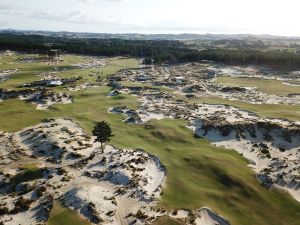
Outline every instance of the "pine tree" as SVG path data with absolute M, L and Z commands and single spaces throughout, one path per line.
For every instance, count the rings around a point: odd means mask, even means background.
M 93 132 L 92 132 L 94 136 L 96 136 L 95 142 L 100 142 L 101 144 L 102 154 L 103 152 L 103 144 L 110 141 L 111 137 L 113 137 L 112 131 L 108 123 L 104 121 L 100 122 L 97 122 L 94 127 Z

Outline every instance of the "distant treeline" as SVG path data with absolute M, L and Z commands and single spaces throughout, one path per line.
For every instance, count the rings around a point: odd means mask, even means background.
M 231 64 L 256 64 L 276 66 L 280 66 L 293 69 L 300 69 L 300 55 L 290 52 L 285 52 L 277 50 L 272 51 L 268 51 L 250 50 L 252 49 L 244 50 L 217 49 L 210 49 L 206 50 L 203 50 L 195 54 L 190 56 L 191 59 L 198 58 L 198 60 L 209 60 Z
M 66 38 L 49 36 L 37 35 L 13 34 L 9 33 L 0 33 L 0 50 L 11 50 L 28 52 L 33 53 L 41 53 L 50 49 L 59 49 L 66 52 L 71 53 L 87 55 L 104 56 L 128 56 L 144 58 L 146 63 L 151 63 L 154 59 L 154 63 L 160 63 L 170 61 L 177 61 L 181 62 L 186 61 L 212 60 L 213 61 L 234 64 L 258 64 L 283 66 L 293 68 L 300 68 L 300 55 L 293 53 L 278 51 L 241 50 L 219 49 L 213 49 L 201 50 L 193 49 L 179 41 L 169 40 L 136 40 L 114 39 L 80 38 Z
M 79 38 L 69 38 L 53 37 L 37 35 L 24 35 L 0 33 L 0 50 L 7 50 L 5 49 L 35 53 L 41 53 L 50 49 L 59 49 L 66 52 L 71 53 L 87 55 L 104 56 L 128 56 L 153 59 L 157 63 L 165 62 L 172 59 L 175 60 L 180 56 L 180 57 L 190 53 L 192 51 L 181 42 L 177 41 L 159 40 L 136 40 L 114 39 Z

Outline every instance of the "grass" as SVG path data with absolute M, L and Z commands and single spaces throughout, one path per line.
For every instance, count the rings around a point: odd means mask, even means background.
M 180 222 L 175 219 L 172 218 L 167 216 L 163 216 L 161 217 L 156 221 L 153 223 L 151 224 L 154 225 L 182 225 L 184 224 Z
M 20 183 L 35 180 L 43 177 L 43 170 L 39 168 L 34 165 L 29 165 L 24 167 L 23 166 L 23 171 L 17 174 L 11 178 L 10 179 L 10 183 L 14 185 L 16 185 Z
M 247 162 L 239 155 L 235 152 L 226 150 L 212 146 L 209 142 L 203 139 L 194 139 L 191 131 L 185 128 L 185 122 L 176 120 L 164 120 L 160 121 L 153 121 L 145 125 L 132 128 L 129 125 L 127 129 L 128 134 L 116 132 L 116 136 L 112 141 L 115 145 L 130 148 L 139 147 L 145 149 L 149 152 L 158 156 L 166 167 L 168 172 L 168 176 L 166 188 L 164 189 L 160 205 L 169 208 L 186 208 L 193 209 L 208 206 L 228 219 L 233 224 L 250 224 L 296 224 L 300 217 L 300 205 L 288 195 L 276 190 L 269 191 L 259 185 L 253 172 L 247 166 Z M 266 210 L 271 210 L 275 215 L 280 214 L 280 217 L 266 214 Z
M 35 105 L 26 103 L 26 102 L 15 99 L 9 99 L 11 100 L 6 100 L 2 102 L 0 102 L 0 110 L 1 108 L 0 115 L 0 128 L 1 130 L 10 132 L 19 130 L 26 127 L 36 124 L 49 115 L 50 117 L 50 115 L 46 110 L 45 112 L 36 110 L 36 106 Z
M 91 132 L 94 122 L 104 120 L 109 122 L 115 135 L 110 143 L 121 148 L 141 148 L 150 153 L 158 156 L 167 169 L 167 181 L 159 205 L 170 209 L 177 208 L 185 208 L 194 209 L 207 206 L 230 221 L 232 225 L 247 225 L 251 224 L 262 225 L 274 224 L 279 225 L 294 225 L 299 224 L 300 216 L 300 204 L 287 194 L 277 190 L 268 190 L 259 185 L 252 170 L 247 167 L 247 161 L 236 152 L 212 146 L 207 140 L 194 138 L 192 131 L 186 128 L 186 122 L 182 120 L 154 120 L 142 125 L 129 125 L 122 122 L 123 116 L 111 114 L 107 112 L 108 107 L 124 105 L 134 109 L 138 107 L 137 97 L 125 95 L 115 97 L 106 97 L 109 90 L 106 86 L 96 88 L 92 88 L 82 91 L 76 92 L 74 103 L 67 105 L 56 105 L 45 111 L 37 111 L 34 105 L 17 100 L 11 100 L 0 103 L 0 129 L 7 131 L 16 131 L 28 126 L 36 124 L 45 118 L 65 117 L 73 119 L 89 132 Z M 109 69 L 104 69 L 108 74 L 120 68 L 116 61 L 109 65 Z M 57 218 L 54 213 L 50 219 L 49 224 L 59 225 Z M 59 223 L 66 224 L 73 219 L 72 218 Z
M 281 83 L 283 82 L 281 81 L 273 79 L 271 79 L 250 78 L 238 77 L 228 77 L 222 76 L 224 77 L 217 77 L 217 82 L 224 85 L 229 86 L 233 86 L 252 87 L 256 87 L 261 91 L 270 94 L 281 95 L 285 96 L 289 94 L 296 93 L 300 93 L 300 87 L 294 86 L 289 86 Z
M 118 71 L 119 70 L 127 68 L 136 68 L 138 65 L 138 61 L 137 59 L 129 58 L 119 57 L 117 58 L 112 58 L 109 60 L 108 61 L 106 66 L 100 69 L 100 75 L 105 77 L 106 76 L 109 74 L 112 74 Z
M 219 97 L 200 97 L 202 98 L 194 99 L 187 100 L 191 103 L 196 103 L 217 104 L 225 104 L 229 105 L 255 113 L 260 116 L 264 117 L 273 118 L 279 118 L 291 120 L 296 120 L 300 121 L 300 105 L 295 105 L 273 104 L 253 104 L 242 101 L 236 100 L 230 100 Z
M 54 68 L 50 66 L 44 66 L 36 64 L 34 64 L 29 66 L 27 67 L 29 68 L 24 68 L 19 72 L 11 75 L 9 79 L 1 83 L 0 84 L 0 88 L 7 89 L 15 89 L 25 83 L 31 82 L 40 79 L 36 76 L 32 74 L 34 73 L 45 72 L 50 71 Z
M 104 77 L 110 74 L 116 73 L 117 71 L 121 69 L 128 68 L 137 67 L 138 63 L 139 62 L 135 59 L 131 58 L 117 57 L 113 57 L 115 58 L 111 58 L 107 59 L 106 65 L 104 67 L 98 68 L 93 68 L 82 70 L 84 69 L 70 69 L 62 72 L 57 75 L 62 78 L 67 78 L 81 76 L 84 80 L 92 82 L 96 82 L 97 76 Z
M 83 218 L 77 213 L 74 211 L 69 209 L 62 206 L 59 202 L 55 201 L 54 204 L 53 208 L 50 215 L 50 219 L 48 220 L 47 225 L 91 225 L 91 223 L 87 220 Z
M 17 60 L 21 57 L 25 56 L 28 54 L 21 55 L 17 55 L 2 57 L 0 67 L 0 71 L 10 69 L 19 68 L 20 72 L 15 73 L 11 75 L 9 79 L 1 83 L 0 84 L 0 88 L 7 89 L 15 89 L 19 86 L 26 83 L 41 79 L 33 74 L 37 73 L 55 71 L 55 68 L 59 70 L 65 69 L 67 72 L 63 72 L 60 74 L 67 74 L 65 76 L 57 74 L 63 78 L 73 77 L 77 74 L 82 73 L 82 70 L 76 69 L 69 65 L 73 64 L 86 62 L 86 60 L 79 56 L 73 55 L 64 55 L 63 58 L 64 61 L 57 65 L 45 62 L 39 61 L 35 61 L 27 63 L 22 63 Z
M 171 89 L 167 87 L 156 85 L 155 85 L 148 83 L 136 82 L 126 81 L 123 81 L 119 82 L 119 83 L 126 87 L 139 87 L 150 88 L 148 89 L 153 88 L 155 88 L 161 91 L 167 92 L 168 93 L 172 92 L 172 89 Z
M 289 80 L 284 82 L 286 82 L 286 83 L 294 85 L 300 85 L 300 81 L 298 80 Z

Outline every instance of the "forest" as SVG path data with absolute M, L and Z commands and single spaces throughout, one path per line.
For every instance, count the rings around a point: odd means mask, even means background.
M 292 52 L 276 50 L 272 50 L 230 49 L 211 48 L 207 49 L 198 49 L 192 48 L 181 41 L 171 40 L 133 40 L 114 38 L 105 39 L 95 38 L 58 37 L 43 35 L 32 35 L 9 33 L 2 32 L 0 35 L 0 50 L 10 50 L 21 51 L 31 53 L 41 53 L 53 49 L 58 49 L 63 52 L 86 55 L 103 56 L 127 56 L 145 58 L 145 63 L 149 64 L 153 62 L 157 64 L 168 62 L 180 62 L 205 60 L 209 60 L 223 63 L 234 64 L 251 64 L 274 65 L 292 69 L 296 69 L 300 67 L 300 55 Z

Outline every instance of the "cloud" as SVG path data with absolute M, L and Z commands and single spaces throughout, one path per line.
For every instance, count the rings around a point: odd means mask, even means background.
M 0 23 L 0 27 L 8 26 L 7 25 L 7 23 L 1 22 Z
M 84 11 L 76 10 L 68 12 L 63 13 L 59 13 L 51 11 L 32 11 L 21 8 L 3 7 L 1 5 L 0 9 L 0 13 L 1 15 L 14 16 L 22 16 L 35 19 L 39 19 L 58 22 L 76 23 L 85 24 L 96 24 L 102 22 L 92 14 L 85 13 Z
M 4 15 L 13 16 L 21 16 L 38 20 L 52 21 L 58 23 L 67 23 L 83 25 L 101 26 L 105 29 L 113 29 L 122 31 L 141 32 L 147 32 L 151 31 L 156 32 L 162 32 L 166 31 L 170 32 L 183 31 L 187 32 L 192 31 L 199 31 L 214 32 L 222 30 L 225 30 L 224 27 L 196 27 L 180 25 L 175 23 L 168 22 L 166 23 L 162 22 L 158 23 L 144 23 L 140 21 L 129 22 L 121 21 L 117 18 L 110 16 L 106 16 L 102 18 L 98 15 L 91 14 L 86 12 L 82 10 L 75 10 L 68 12 L 56 12 L 48 10 L 49 11 L 35 11 L 27 10 L 23 8 L 0 7 L 0 14 Z M 121 1 L 119 0 L 109 0 L 112 1 Z
M 133 30 L 137 28 L 136 24 L 127 23 L 123 21 L 119 21 L 118 18 L 111 16 L 106 15 L 105 17 L 101 17 L 100 15 L 96 15 L 86 12 L 82 10 L 75 10 L 67 12 L 56 12 L 48 10 L 46 11 L 37 11 L 27 10 L 24 8 L 19 8 L 1 7 L 0 5 L 0 15 L 3 15 L 21 18 L 24 17 L 33 19 L 42 23 L 42 20 L 51 22 L 62 23 L 60 24 L 67 23 L 76 25 L 84 25 L 81 29 L 89 29 L 86 27 L 94 27 L 95 30 L 100 27 L 105 30 L 109 30 L 112 31 L 117 30 L 121 30 L 125 31 L 129 29 Z M 4 26 L 6 24 L 0 24 L 0 26 Z
M 94 0 L 77 0 L 80 2 L 87 3 L 92 3 L 96 1 Z
M 16 16 L 21 16 L 27 14 L 20 8 L 13 8 L 9 6 L 2 6 L 1 4 L 0 9 L 0 13 L 1 15 Z
M 86 13 L 83 11 L 77 10 L 76 10 L 64 13 L 56 13 L 52 11 L 37 11 L 29 13 L 28 16 L 32 18 L 48 20 L 58 22 L 76 23 L 81 24 L 96 24 L 101 23 L 101 20 L 94 16 L 94 15 Z
M 86 3 L 93 3 L 96 1 L 94 0 L 78 0 L 79 2 Z M 115 2 L 126 2 L 129 0 L 106 0 L 104 1 Z

